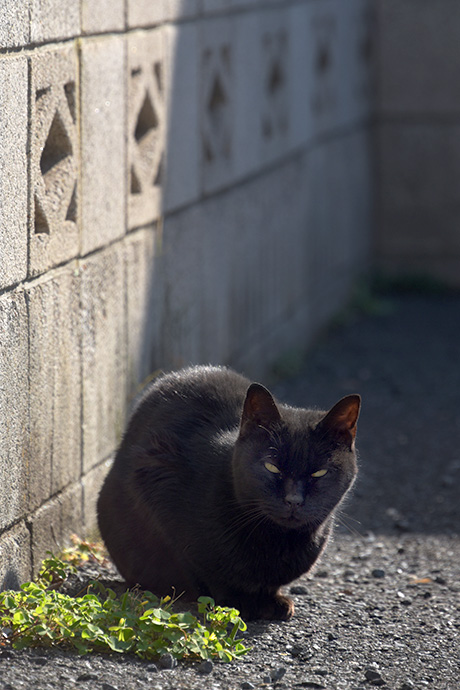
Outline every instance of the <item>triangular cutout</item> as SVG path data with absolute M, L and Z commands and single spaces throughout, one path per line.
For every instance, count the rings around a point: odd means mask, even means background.
M 133 166 L 131 167 L 130 176 L 130 193 L 133 194 L 140 194 L 142 191 L 141 187 L 140 182 L 136 174 Z
M 217 75 L 214 80 L 209 101 L 208 107 L 211 114 L 216 112 L 226 105 L 227 101 L 227 97 L 224 89 L 222 86 L 221 81 L 218 75 Z
M 164 163 L 163 154 L 160 159 L 155 177 L 153 182 L 153 186 L 161 186 L 163 181 L 163 171 Z
M 153 106 L 148 92 L 146 92 L 143 103 L 138 115 L 136 126 L 134 134 L 136 141 L 139 142 L 147 135 L 149 131 L 158 127 L 159 123 L 157 115 Z
M 269 76 L 268 83 L 268 92 L 272 95 L 279 91 L 282 87 L 285 81 L 283 71 L 279 61 L 277 61 L 272 64 Z
M 75 82 L 72 81 L 65 84 L 64 87 L 65 94 L 72 119 L 75 124 L 76 121 L 76 111 L 75 88 Z
M 75 223 L 77 220 L 77 184 L 75 183 L 72 194 L 71 199 L 67 211 L 65 220 L 70 221 Z
M 34 217 L 34 230 L 35 234 L 49 234 L 50 232 L 49 226 L 44 212 L 37 198 L 35 196 L 34 203 L 35 210 Z
M 46 181 L 46 176 L 49 171 L 66 158 L 72 154 L 72 145 L 60 115 L 56 110 L 40 160 L 40 166 L 41 172 Z

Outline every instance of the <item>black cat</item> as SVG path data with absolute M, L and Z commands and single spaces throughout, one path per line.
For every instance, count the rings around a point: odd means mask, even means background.
M 342 399 L 328 413 L 289 407 L 276 403 L 268 390 L 225 368 L 198 366 L 163 376 L 149 387 L 133 414 L 113 465 L 99 495 L 98 514 L 100 531 L 111 556 L 129 586 L 137 584 L 160 595 L 183 592 L 190 601 L 204 594 L 212 596 L 219 604 L 237 607 L 244 618 L 289 619 L 295 611 L 291 600 L 281 594 L 278 589 L 309 570 L 323 551 L 332 527 L 334 512 L 354 481 L 357 472 L 354 442 L 361 397 L 353 394 Z

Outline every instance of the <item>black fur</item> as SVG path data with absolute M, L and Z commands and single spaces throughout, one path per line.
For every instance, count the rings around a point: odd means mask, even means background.
M 278 405 L 266 389 L 227 369 L 215 367 L 194 367 L 161 377 L 149 387 L 134 412 L 98 500 L 99 528 L 112 558 L 129 585 L 137 584 L 160 595 L 184 592 L 189 600 L 206 593 L 222 604 L 236 606 L 246 618 L 291 618 L 293 604 L 278 589 L 309 570 L 322 552 L 331 530 L 334 511 L 352 484 L 357 473 L 354 443 L 360 396 L 347 396 L 328 413 Z M 317 479 L 311 475 L 321 469 L 328 469 L 325 475 Z

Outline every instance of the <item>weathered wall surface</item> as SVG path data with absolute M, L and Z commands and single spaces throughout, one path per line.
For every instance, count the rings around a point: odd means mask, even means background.
M 381 268 L 385 273 L 407 277 L 411 275 L 431 277 L 460 288 L 460 188 L 458 182 L 460 167 L 460 52 L 459 48 L 460 4 L 454 0 L 379 0 L 378 112 L 380 121 L 377 128 L 378 200 L 378 241 L 377 254 Z
M 353 280 L 368 266 L 372 199 L 369 132 L 371 97 L 372 18 L 369 0 L 265 0 L 109 0 L 49 0 L 45 3 L 10 0 L 0 4 L 0 586 L 11 586 L 30 576 L 48 548 L 56 549 L 72 530 L 82 533 L 93 525 L 95 498 L 125 423 L 127 406 L 146 377 L 155 370 L 197 362 L 227 363 L 255 376 L 287 349 L 304 349 L 315 332 L 347 299 Z

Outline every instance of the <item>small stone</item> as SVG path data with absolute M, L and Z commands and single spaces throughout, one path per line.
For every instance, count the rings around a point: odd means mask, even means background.
M 329 572 L 327 570 L 323 569 L 324 570 L 318 570 L 315 574 L 316 577 L 321 578 L 326 578 L 329 576 Z
M 177 665 L 177 661 L 171 654 L 167 653 L 160 657 L 158 664 L 159 667 L 164 670 L 170 670 L 174 669 Z
M 271 680 L 272 682 L 276 682 L 280 680 L 284 677 L 285 674 L 287 669 L 283 667 L 280 667 L 274 671 L 271 672 Z
M 381 678 L 381 674 L 377 671 L 374 669 L 366 669 L 364 674 L 367 681 L 373 681 L 378 680 Z
M 413 690 L 414 685 L 410 682 L 405 682 L 400 686 L 399 690 Z
M 38 665 L 46 665 L 48 662 L 48 658 L 46 657 L 33 657 L 30 659 L 33 664 Z
M 77 677 L 77 682 L 84 682 L 89 681 L 98 680 L 98 676 L 96 674 L 90 673 L 83 673 Z
M 212 673 L 214 666 L 213 662 L 210 660 L 204 660 L 199 666 L 197 670 L 198 673 L 205 675 Z
M 255 686 L 250 682 L 248 681 L 246 681 L 242 683 L 241 688 L 243 690 L 254 690 Z
M 263 676 L 262 678 L 262 682 L 266 684 L 268 684 L 272 682 L 271 680 L 271 676 Z
M 333 633 L 329 632 L 327 636 L 328 640 L 331 641 L 337 640 L 339 638 Z
M 118 689 L 114 686 L 108 683 L 103 683 L 102 686 L 102 690 L 116 690 Z
M 436 577 L 434 581 L 435 581 L 435 583 L 442 585 L 446 585 L 447 583 L 447 582 L 443 577 L 437 576 Z
M 290 588 L 290 594 L 297 595 L 305 595 L 308 593 L 308 589 L 304 586 L 300 585 L 295 585 Z
M 383 569 L 381 569 L 375 568 L 377 569 L 373 569 L 371 574 L 372 574 L 373 577 L 378 579 L 383 578 L 384 578 L 386 573 L 385 572 Z

